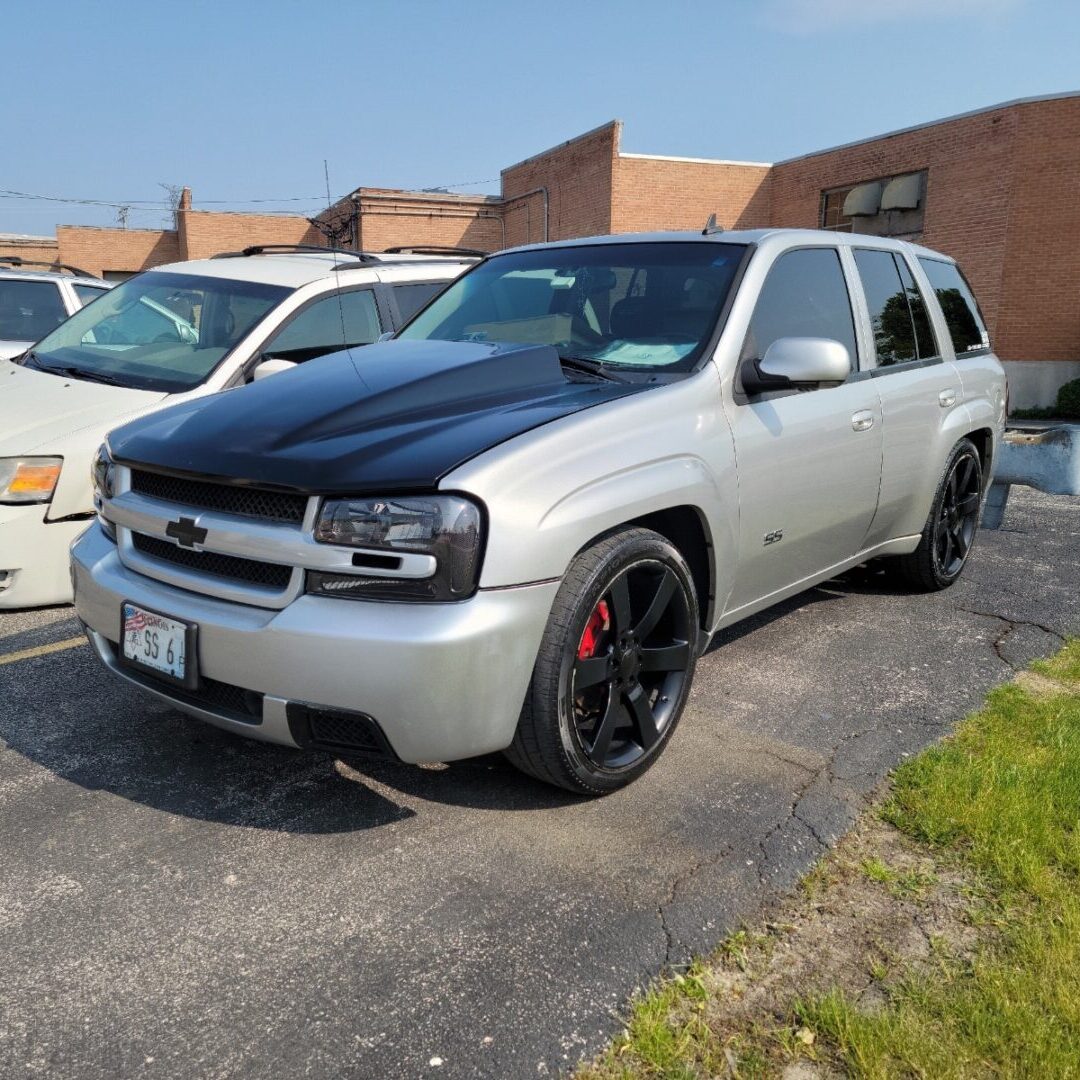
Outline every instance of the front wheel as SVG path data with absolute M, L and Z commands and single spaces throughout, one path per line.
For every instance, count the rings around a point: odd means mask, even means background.
M 918 547 L 910 554 L 897 557 L 891 563 L 898 575 L 909 584 L 924 591 L 935 591 L 949 587 L 959 578 L 970 554 L 977 532 L 982 499 L 983 475 L 981 459 L 975 446 L 969 439 L 962 439 L 954 447 L 946 464 Z
M 576 556 L 556 596 L 513 743 L 505 753 L 514 766 L 539 779 L 579 793 L 602 794 L 624 786 L 645 772 L 658 757 L 675 729 L 688 695 L 696 659 L 698 608 L 692 576 L 680 552 L 663 536 L 642 528 L 626 528 L 608 536 Z

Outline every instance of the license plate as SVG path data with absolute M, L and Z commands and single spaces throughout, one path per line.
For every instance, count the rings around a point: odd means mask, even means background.
M 194 687 L 197 682 L 195 651 L 195 626 L 126 602 L 122 606 L 121 619 L 122 633 L 121 658 L 125 662 L 187 687 Z

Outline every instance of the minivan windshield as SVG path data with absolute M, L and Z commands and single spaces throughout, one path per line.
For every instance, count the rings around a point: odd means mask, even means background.
M 135 388 L 181 393 L 202 383 L 220 362 L 267 312 L 292 292 L 285 287 L 214 277 L 150 271 L 126 280 L 78 312 L 46 336 L 34 348 L 27 359 L 28 365 L 67 376 Z
M 745 250 L 742 245 L 705 241 L 648 241 L 531 249 L 493 256 L 453 283 L 398 334 L 401 339 L 505 342 L 552 345 L 564 360 L 585 360 L 615 369 L 689 371 L 705 351 Z

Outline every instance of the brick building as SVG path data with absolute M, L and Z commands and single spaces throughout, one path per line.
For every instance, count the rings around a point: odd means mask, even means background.
M 909 238 L 951 254 L 960 261 L 978 293 L 997 351 L 1008 364 L 1015 405 L 1049 404 L 1060 384 L 1080 372 L 1080 92 L 1009 102 L 771 164 L 631 153 L 621 150 L 622 124 L 616 120 L 502 170 L 500 196 L 359 188 L 319 216 L 317 226 L 302 217 L 198 211 L 186 190 L 174 230 L 100 229 L 59 225 L 56 238 L 0 238 L 0 254 L 55 258 L 112 278 L 163 262 L 200 257 L 254 243 L 325 243 L 328 233 L 340 244 L 374 251 L 405 244 L 460 246 L 488 250 L 524 243 L 606 233 L 702 227 L 712 213 L 726 228 L 821 227 Z

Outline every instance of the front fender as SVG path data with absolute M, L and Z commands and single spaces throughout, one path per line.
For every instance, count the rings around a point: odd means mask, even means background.
M 444 489 L 471 492 L 483 500 L 489 515 L 488 538 L 480 584 L 483 589 L 561 578 L 576 554 L 598 536 L 622 524 L 665 509 L 689 505 L 701 515 L 712 550 L 716 603 L 721 606 L 730 590 L 737 549 L 738 497 L 732 436 L 720 405 L 718 379 L 711 365 L 694 377 L 567 417 L 524 434 L 455 470 L 441 485 Z

